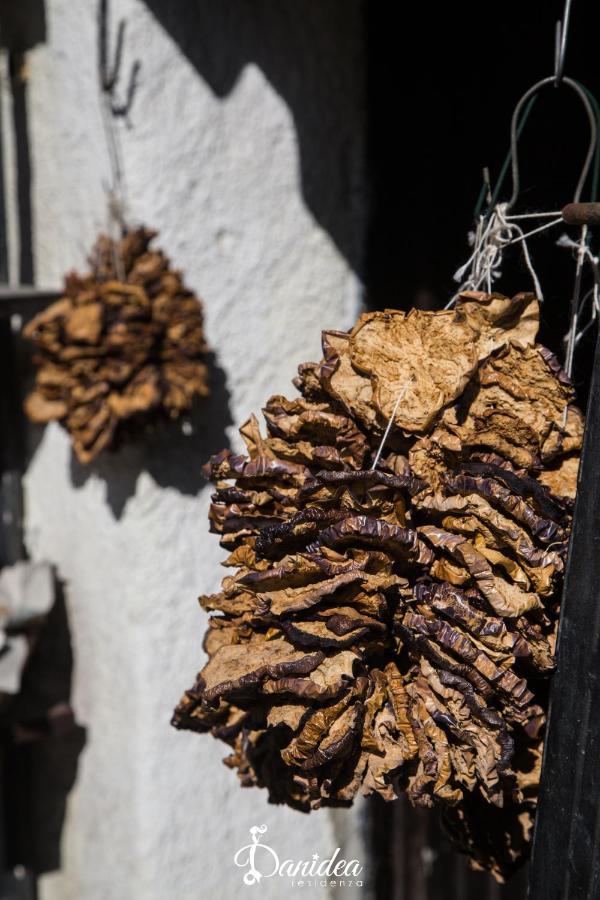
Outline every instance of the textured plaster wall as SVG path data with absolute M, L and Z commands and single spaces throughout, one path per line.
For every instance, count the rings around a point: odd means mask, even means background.
M 360 283 L 338 245 L 353 245 L 356 260 L 363 237 L 360 207 L 363 118 L 360 3 L 354 2 L 257 3 L 265 40 L 277 47 L 282 9 L 289 13 L 289 27 L 301 35 L 305 55 L 328 24 L 328 10 L 344 7 L 345 40 L 330 39 L 331 54 L 309 56 L 305 103 L 310 110 L 314 85 L 330 93 L 336 112 L 335 128 L 322 123 L 325 146 L 320 152 L 318 128 L 307 151 L 309 166 L 332 191 L 324 199 L 329 221 L 339 222 L 344 241 L 322 227 L 304 201 L 306 158 L 301 159 L 294 110 L 249 53 L 226 92 L 215 92 L 164 22 L 159 1 L 113 0 L 113 15 L 129 19 L 124 65 L 136 56 L 142 60 L 141 81 L 129 129 L 121 130 L 131 219 L 159 227 L 161 244 L 205 300 L 207 334 L 215 353 L 215 396 L 193 418 L 191 436 L 174 427 L 149 437 L 146 445 L 126 447 L 85 471 L 73 462 L 66 433 L 52 425 L 38 435 L 26 477 L 26 541 L 31 556 L 52 561 L 65 582 L 75 656 L 74 707 L 88 734 L 63 833 L 63 870 L 42 879 L 41 900 L 179 900 L 236 896 L 245 889 L 231 859 L 253 824 L 264 823 L 281 857 L 306 858 L 342 847 L 343 856 L 359 856 L 368 869 L 361 828 L 361 809 L 304 815 L 268 805 L 263 791 L 240 791 L 235 775 L 220 763 L 225 747 L 210 739 L 173 731 L 168 724 L 172 707 L 202 663 L 201 638 L 206 618 L 195 603 L 198 593 L 217 590 L 222 553 L 206 525 L 209 492 L 198 472 L 207 454 L 235 437 L 235 427 L 271 393 L 287 391 L 298 362 L 318 355 L 320 328 L 348 328 L 360 308 Z M 95 82 L 95 3 L 90 0 L 46 0 L 47 40 L 30 54 L 30 126 L 36 278 L 41 285 L 59 285 L 64 271 L 81 266 L 98 230 L 105 226 L 108 169 Z M 236 44 L 211 33 L 211 17 L 228 9 L 234 36 L 236 8 L 247 19 L 253 5 L 243 1 L 167 3 L 169 16 L 179 7 L 192 49 L 197 35 L 225 60 Z M 253 889 L 260 898 L 289 897 L 291 888 L 274 877 Z M 311 889 L 310 897 L 327 897 L 326 888 Z M 319 172 L 321 152 L 330 169 Z

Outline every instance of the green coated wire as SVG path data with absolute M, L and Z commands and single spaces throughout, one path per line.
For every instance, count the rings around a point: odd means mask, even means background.
M 496 204 L 511 163 L 511 151 L 509 150 L 504 161 L 494 190 L 487 207 L 485 215 L 487 217 Z M 590 196 L 591 202 L 597 198 L 600 179 L 600 141 L 597 139 L 594 154 L 594 162 L 592 172 L 592 182 Z M 600 134 L 600 105 L 592 92 L 584 85 L 578 82 L 579 86 L 584 90 L 594 110 L 597 126 Z M 536 94 L 531 98 L 524 111 L 517 128 L 517 139 L 519 139 L 538 95 Z M 474 219 L 477 220 L 481 214 L 483 209 L 488 186 L 485 182 L 481 188 L 474 212 Z
M 591 193 L 590 197 L 591 201 L 595 201 L 598 194 L 598 186 L 600 178 L 600 141 L 597 139 L 595 148 L 594 161 L 592 173 L 592 180 Z M 596 118 L 596 123 L 600 134 L 600 106 L 594 94 L 583 84 L 576 82 L 585 92 L 594 110 Z
M 486 212 L 486 217 L 490 210 L 494 208 L 511 163 L 511 152 L 509 148 L 504 161 L 495 187 Z M 521 134 L 538 95 L 536 93 L 529 101 L 524 111 L 517 128 L 517 138 L 520 138 Z M 487 188 L 485 182 L 482 186 L 474 212 L 474 217 L 476 221 L 479 217 L 483 208 Z

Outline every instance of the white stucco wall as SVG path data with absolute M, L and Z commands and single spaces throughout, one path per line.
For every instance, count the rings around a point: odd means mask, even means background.
M 173 731 L 168 724 L 173 706 L 202 663 L 201 641 L 205 620 L 195 597 L 218 589 L 222 551 L 207 529 L 208 486 L 193 486 L 219 413 L 195 419 L 209 436 L 174 437 L 177 448 L 128 446 L 85 473 L 72 464 L 68 436 L 58 427 L 48 427 L 34 453 L 26 478 L 26 543 L 33 559 L 50 559 L 65 582 L 75 655 L 74 704 L 78 719 L 89 731 L 63 834 L 63 870 L 42 879 L 41 900 L 178 900 L 237 897 L 245 889 L 231 859 L 253 824 L 267 823 L 272 842 L 283 856 L 306 859 L 341 846 L 344 854 L 367 860 L 360 829 L 360 809 L 305 815 L 266 804 L 265 792 L 240 790 L 235 775 L 220 763 L 227 748 L 209 738 Z M 207 335 L 226 378 L 231 420 L 238 424 L 273 392 L 287 392 L 298 361 L 317 357 L 321 327 L 347 328 L 357 317 L 361 284 L 327 232 L 317 222 L 303 200 L 298 143 L 293 113 L 260 68 L 248 59 L 231 90 L 219 98 L 141 0 L 113 0 L 113 16 L 126 15 L 129 24 L 124 63 L 138 55 L 143 62 L 131 129 L 123 129 L 123 153 L 132 219 L 160 228 L 160 242 L 205 301 Z M 33 174 L 34 246 L 37 282 L 58 286 L 66 269 L 84 266 L 85 255 L 105 220 L 108 171 L 95 82 L 95 3 L 90 0 L 46 0 L 47 40 L 30 54 L 30 128 Z M 347 64 L 349 83 L 330 87 L 344 93 L 344 125 L 325 138 L 339 149 L 339 168 L 350 186 L 347 204 L 338 214 L 349 218 L 358 247 L 362 239 L 362 220 L 356 201 L 362 152 L 362 72 L 354 57 Z M 289 887 L 272 878 L 253 890 L 261 898 L 289 897 Z M 360 43 L 358 4 L 346 3 Z M 310 889 L 311 897 L 327 897 L 327 889 Z

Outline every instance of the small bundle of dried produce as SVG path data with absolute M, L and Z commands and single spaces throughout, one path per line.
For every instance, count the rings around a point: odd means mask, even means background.
M 70 433 L 79 462 L 88 464 L 102 449 L 112 444 L 121 424 L 128 420 L 142 421 L 150 415 L 165 414 L 173 419 L 190 409 L 195 399 L 208 394 L 202 308 L 199 299 L 184 285 L 180 273 L 170 268 L 170 262 L 161 251 L 148 248 L 155 232 L 142 228 L 129 232 L 118 243 L 101 235 L 90 258 L 91 271 L 85 276 L 70 274 L 65 281 L 65 296 L 29 321 L 23 333 L 36 344 L 36 386 L 26 401 L 26 411 L 32 422 L 60 421 Z
M 225 763 L 238 771 L 242 784 L 267 787 L 271 799 L 303 810 L 350 803 L 357 793 L 376 792 L 389 801 L 405 790 L 414 805 L 442 807 L 453 836 L 477 864 L 503 877 L 526 856 L 537 795 L 549 675 L 553 667 L 559 605 L 583 427 L 570 384 L 550 352 L 535 342 L 539 309 L 534 296 L 466 293 L 453 310 L 369 313 L 348 333 L 324 332 L 324 360 L 299 366 L 299 399 L 272 396 L 264 410 L 268 436 L 262 436 L 254 416 L 241 428 L 248 454 L 219 453 L 208 464 L 216 486 L 209 520 L 230 555 L 224 564 L 232 569 L 219 594 L 200 598 L 211 615 L 204 645 L 209 660 L 175 711 L 175 726 L 214 734 L 233 748 Z M 394 422 L 380 456 L 382 437 L 389 421 Z

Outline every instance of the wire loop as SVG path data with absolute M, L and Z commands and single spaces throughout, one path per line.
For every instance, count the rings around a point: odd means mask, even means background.
M 556 84 L 555 76 L 551 76 L 541 80 L 528 89 L 522 96 L 515 107 L 511 121 L 510 152 L 513 190 L 506 209 L 513 207 L 519 197 L 520 187 L 520 174 L 518 158 L 518 128 L 523 107 L 546 86 Z M 586 91 L 579 83 L 568 77 L 562 77 L 561 83 L 571 88 L 576 93 L 584 107 L 587 115 L 590 129 L 590 139 L 587 152 L 574 193 L 573 202 L 579 202 L 586 181 L 590 170 L 597 143 L 597 125 L 595 112 Z

